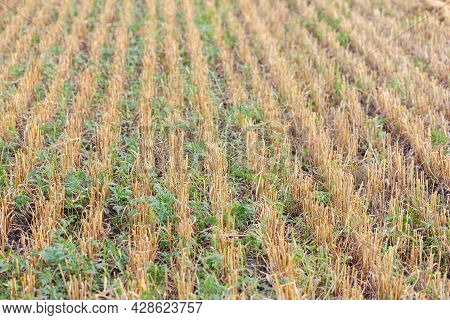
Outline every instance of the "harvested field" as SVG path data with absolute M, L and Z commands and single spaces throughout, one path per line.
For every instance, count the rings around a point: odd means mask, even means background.
M 450 142 L 449 135 L 450 105 L 449 75 L 450 5 L 449 1 L 353 0 L 5 0 L 0 3 L 0 299 L 450 299 Z

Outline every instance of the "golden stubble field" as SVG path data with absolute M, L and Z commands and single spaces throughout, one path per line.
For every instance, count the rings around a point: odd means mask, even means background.
M 449 1 L 345 0 L 4 0 L 0 4 L 0 299 L 102 299 L 450 299 L 449 201 L 450 176 Z

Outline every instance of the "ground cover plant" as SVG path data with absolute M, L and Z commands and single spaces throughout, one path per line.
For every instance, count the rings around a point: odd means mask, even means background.
M 449 234 L 450 170 L 449 10 L 447 1 L 359 0 L 6 0 L 0 3 L 0 299 L 450 299 L 450 253 Z

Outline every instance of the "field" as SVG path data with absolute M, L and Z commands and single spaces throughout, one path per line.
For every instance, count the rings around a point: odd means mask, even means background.
M 449 1 L 349 0 L 3 0 L 0 7 L 0 299 L 450 299 L 450 206 L 450 103 L 449 76 L 450 10 Z

